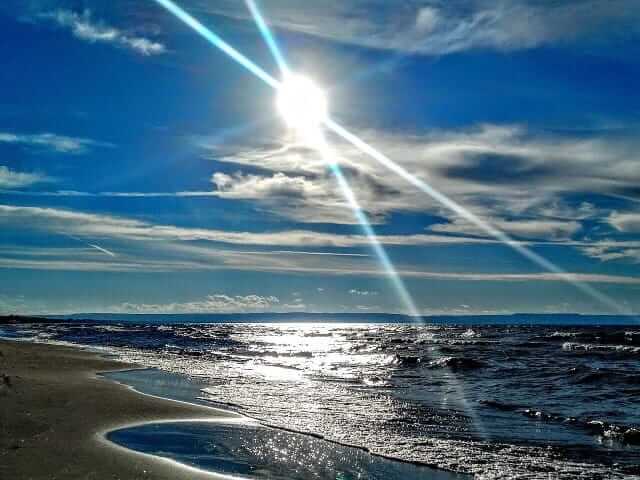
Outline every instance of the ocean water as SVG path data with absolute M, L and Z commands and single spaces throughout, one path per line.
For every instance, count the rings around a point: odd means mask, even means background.
M 454 472 L 471 473 L 478 478 L 608 478 L 640 478 L 640 327 L 530 326 L 490 326 L 450 325 L 309 323 L 143 324 L 108 322 L 1 327 L 0 335 L 69 342 L 100 347 L 127 360 L 160 370 L 143 373 L 151 388 L 160 388 L 175 398 L 204 402 L 243 413 L 264 425 L 321 436 L 339 444 L 366 448 L 374 454 L 430 465 Z M 163 378 L 162 371 L 182 375 Z M 168 378 L 182 378 L 172 385 Z

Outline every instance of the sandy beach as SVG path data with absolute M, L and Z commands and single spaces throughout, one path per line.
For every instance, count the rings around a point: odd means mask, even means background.
M 5 341 L 0 342 L 0 478 L 13 479 L 145 479 L 216 478 L 211 475 L 188 470 L 168 461 L 131 452 L 113 445 L 103 439 L 102 433 L 127 424 L 159 420 L 195 418 L 220 418 L 227 414 L 218 410 L 156 398 L 140 394 L 127 387 L 101 377 L 98 372 L 119 370 L 133 366 L 101 358 L 96 354 L 61 346 Z

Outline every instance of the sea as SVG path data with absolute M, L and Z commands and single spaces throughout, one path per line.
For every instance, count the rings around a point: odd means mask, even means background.
M 213 439 L 235 439 L 232 456 L 245 455 L 226 471 L 252 478 L 427 478 L 530 479 L 640 479 L 640 327 L 632 317 L 564 315 L 533 315 L 413 318 L 397 315 L 111 315 L 83 314 L 66 321 L 42 324 L 0 325 L 0 336 L 34 341 L 82 345 L 146 368 L 112 375 L 114 379 L 147 393 L 205 404 L 241 413 L 254 423 L 242 427 L 189 424 L 148 425 L 113 434 L 111 440 L 149 453 L 147 438 L 179 439 L 161 449 L 175 460 L 205 469 L 218 469 L 221 463 L 211 462 Z M 266 453 L 292 448 L 282 462 L 296 461 L 301 474 L 278 476 L 277 471 L 293 471 L 291 465 L 261 471 L 250 469 L 251 462 L 264 462 L 265 444 L 274 447 Z M 308 451 L 318 451 L 342 465 L 340 474 L 321 472 L 328 462 L 308 457 Z M 203 452 L 180 452 L 180 442 L 188 436 Z M 347 474 L 349 461 L 368 465 L 365 469 Z M 450 472 L 450 476 L 438 477 L 436 472 Z M 380 473 L 393 468 L 400 474 Z M 432 469 L 414 470 L 422 465 Z M 245 445 L 244 454 L 236 446 Z

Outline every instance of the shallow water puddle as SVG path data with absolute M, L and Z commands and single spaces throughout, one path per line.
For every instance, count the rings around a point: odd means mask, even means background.
M 389 480 L 453 480 L 467 477 L 416 465 L 395 461 L 372 455 L 363 450 L 332 443 L 306 435 L 254 425 L 193 422 L 176 422 L 172 423 L 149 424 L 114 431 L 107 434 L 107 439 L 117 444 L 136 451 L 168 458 L 189 466 L 205 470 L 243 478 L 281 480 L 305 480 L 309 479 L 328 480 L 384 479 Z

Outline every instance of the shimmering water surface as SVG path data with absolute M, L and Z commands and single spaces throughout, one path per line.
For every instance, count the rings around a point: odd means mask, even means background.
M 316 434 L 343 444 L 365 447 L 376 454 L 438 466 L 451 471 L 475 473 L 478 478 L 640 478 L 640 329 L 625 327 L 458 326 L 394 324 L 205 324 L 180 325 L 82 324 L 6 327 L 7 334 L 105 347 L 127 360 L 187 376 L 187 386 L 174 386 L 186 400 L 194 398 L 237 411 L 268 425 Z
M 468 477 L 455 475 L 421 466 L 395 461 L 372 455 L 362 450 L 331 443 L 306 435 L 252 425 L 215 423 L 182 422 L 153 424 L 110 432 L 107 438 L 113 442 L 141 452 L 167 457 L 189 466 L 243 478 L 278 480 L 365 480 L 462 480 Z

